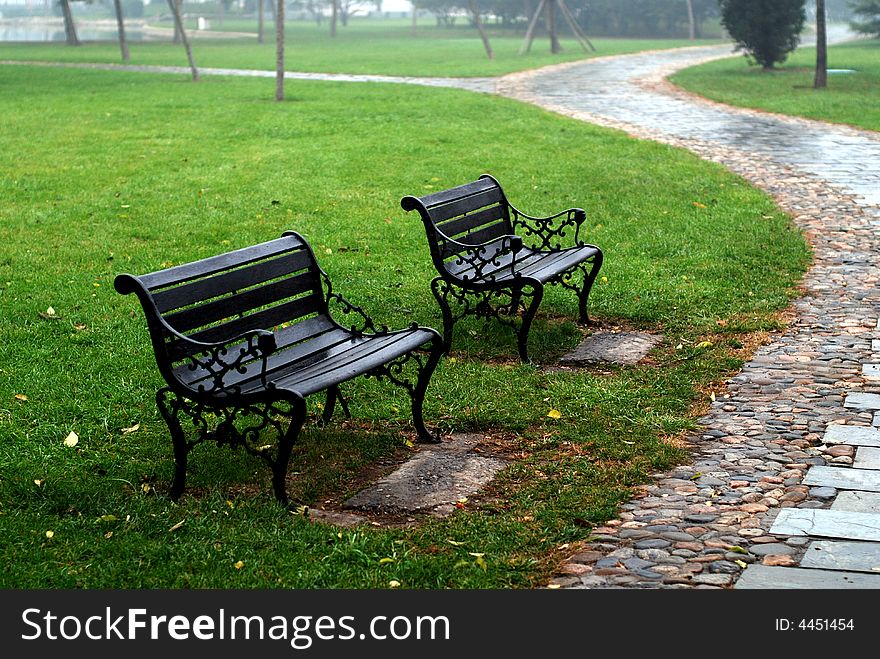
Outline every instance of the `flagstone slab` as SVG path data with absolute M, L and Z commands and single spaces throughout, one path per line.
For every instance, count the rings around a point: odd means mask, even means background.
M 816 465 L 809 468 L 803 480 L 804 485 L 832 487 L 847 490 L 858 490 L 872 492 L 880 492 L 880 470 L 858 469 L 847 467 L 833 467 Z
M 862 374 L 865 378 L 874 379 L 880 379 L 880 364 L 870 363 L 866 363 L 862 365 Z
M 735 585 L 734 589 L 880 589 L 880 575 L 844 571 L 758 565 L 750 565 L 742 574 Z
M 804 536 L 880 542 L 880 515 L 868 513 L 823 509 L 808 509 L 786 508 L 779 512 L 770 529 L 770 534 L 788 536 Z
M 860 446 L 871 446 L 880 447 L 880 430 L 874 427 L 837 424 L 831 424 L 826 427 L 826 431 L 823 440 L 827 444 L 844 444 Z
M 569 365 L 603 363 L 612 363 L 624 365 L 635 364 L 647 355 L 650 350 L 662 340 L 662 336 L 641 332 L 623 331 L 619 332 L 599 331 L 585 338 L 574 350 L 563 356 L 560 360 L 561 364 Z
M 807 567 L 834 570 L 839 570 L 870 573 L 880 575 L 880 543 L 868 542 L 821 540 L 810 543 L 800 563 L 801 567 Z
M 880 470 L 880 448 L 874 447 L 866 447 L 862 446 L 857 449 L 853 463 L 853 468 Z
M 495 474 L 507 464 L 504 460 L 472 451 L 482 439 L 480 435 L 464 433 L 435 445 L 425 445 L 411 458 L 392 473 L 345 501 L 345 508 L 385 513 L 425 511 L 444 516 L 455 509 L 455 504 L 473 494 L 494 478 Z
M 830 509 L 837 510 L 880 514 L 880 493 L 874 492 L 848 491 L 841 491 L 835 498 Z
M 847 393 L 844 403 L 844 407 L 852 409 L 867 410 L 880 410 L 880 394 L 860 392 Z

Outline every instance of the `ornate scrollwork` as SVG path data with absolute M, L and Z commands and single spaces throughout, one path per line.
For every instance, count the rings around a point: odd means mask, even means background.
M 447 267 L 454 266 L 455 276 L 464 281 L 490 282 L 495 281 L 497 273 L 502 270 L 515 277 L 516 255 L 522 247 L 522 240 L 517 236 L 504 236 L 499 239 L 480 245 L 468 245 L 448 237 L 437 231 L 439 250 L 443 260 L 450 257 L 455 257 L 447 262 Z M 511 255 L 509 262 L 502 262 L 502 257 Z
M 265 369 L 265 352 L 260 342 L 260 337 L 257 333 L 247 336 L 243 344 L 238 344 L 232 347 L 222 344 L 207 346 L 200 352 L 186 356 L 187 363 L 186 367 L 189 371 L 204 373 L 205 379 L 198 384 L 198 390 L 203 393 L 211 393 L 215 391 L 222 391 L 226 393 L 239 393 L 239 388 L 234 386 L 230 387 L 224 382 L 227 375 L 231 372 L 246 373 L 246 364 L 258 360 L 263 360 L 262 368 Z
M 346 316 L 352 314 L 360 319 L 359 324 L 350 326 L 351 331 L 359 335 L 369 334 L 376 335 L 386 334 L 390 331 L 387 325 L 382 325 L 377 327 L 371 317 L 360 307 L 353 304 L 340 294 L 333 291 L 332 283 L 328 275 L 322 271 L 321 274 L 326 291 L 326 300 L 329 308 L 331 302 L 335 303 L 340 313 Z
M 182 442 L 180 448 L 188 452 L 205 441 L 215 441 L 220 447 L 224 445 L 234 449 L 240 447 L 272 466 L 277 462 L 277 447 L 273 444 L 259 443 L 260 435 L 267 428 L 272 427 L 280 437 L 284 434 L 286 425 L 291 417 L 289 405 L 279 402 L 219 408 L 209 407 L 180 396 L 166 388 L 158 391 L 157 398 L 162 416 L 171 423 L 171 419 L 178 423 L 181 416 L 189 419 L 196 432 L 188 436 L 182 426 L 179 438 L 172 430 L 174 442 Z
M 570 229 L 574 228 L 574 235 L 573 242 L 575 246 L 582 246 L 586 244 L 580 239 L 580 229 L 585 219 L 585 212 L 581 209 L 569 209 L 558 214 L 544 218 L 532 217 L 511 207 L 511 220 L 514 230 L 525 238 L 537 239 L 529 247 L 536 250 L 549 250 L 556 251 L 564 249 Z

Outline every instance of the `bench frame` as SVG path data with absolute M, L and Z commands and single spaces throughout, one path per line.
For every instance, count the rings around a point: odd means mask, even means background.
M 404 196 L 400 204 L 405 211 L 418 210 L 424 225 L 433 263 L 438 275 L 431 281 L 431 290 L 441 309 L 443 322 L 444 350 L 449 353 L 455 322 L 468 315 L 495 319 L 512 328 L 517 337 L 518 351 L 522 361 L 529 364 L 528 333 L 547 284 L 559 285 L 574 292 L 578 297 L 579 323 L 590 323 L 587 308 L 589 294 L 603 261 L 603 253 L 599 248 L 583 241 L 580 234 L 586 215 L 584 209 L 572 208 L 547 217 L 534 217 L 522 212 L 510 203 L 497 180 L 486 173 L 476 181 L 422 197 Z M 573 231 L 573 246 L 564 247 L 565 240 Z M 522 315 L 518 328 L 514 319 Z
M 234 448 L 240 447 L 266 462 L 271 469 L 274 495 L 281 504 L 288 504 L 285 480 L 292 448 L 307 418 L 306 396 L 321 391 L 327 394 L 319 424 L 330 423 L 337 401 L 348 418 L 351 413 L 338 385 L 359 376 L 384 378 L 408 391 L 418 442 L 440 442 L 425 426 L 422 407 L 429 381 L 444 351 L 439 332 L 413 323 L 409 328 L 393 331 L 376 325 L 366 313 L 333 290 L 329 277 L 319 266 L 311 246 L 297 232 L 287 231 L 279 239 L 140 276 L 119 274 L 114 285 L 119 294 L 136 294 L 144 311 L 158 368 L 166 383 L 156 394 L 157 406 L 170 431 L 174 449 L 175 471 L 169 496 L 179 499 L 185 488 L 188 455 L 195 446 L 209 439 Z M 332 318 L 330 303 L 343 315 L 352 315 L 358 323 L 347 328 Z M 278 439 L 274 445 L 261 443 L 260 434 L 268 428 L 276 430 Z M 195 438 L 187 438 L 182 418 L 195 430 Z

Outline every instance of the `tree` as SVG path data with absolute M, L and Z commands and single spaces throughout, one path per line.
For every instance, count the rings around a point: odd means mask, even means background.
M 185 33 L 181 16 L 180 7 L 182 0 L 167 0 L 172 13 L 175 25 L 175 30 L 183 44 L 191 68 L 192 76 L 194 81 L 199 81 L 200 77 L 191 49 L 188 38 Z
M 124 25 L 124 20 L 122 4 L 121 0 L 114 0 L 114 6 L 117 23 L 118 37 L 123 61 L 128 61 L 130 58 L 126 35 Z
M 284 58 L 284 46 L 285 0 L 277 0 L 277 5 L 275 13 L 276 43 L 276 92 L 275 97 L 276 101 L 282 101 L 284 98 L 284 75 L 285 71 Z
M 776 64 L 784 62 L 790 53 L 797 47 L 806 18 L 805 0 L 719 0 L 723 25 L 737 45 L 737 49 L 745 51 L 746 56 L 760 64 L 764 70 L 772 70 Z
M 472 15 L 474 23 L 479 33 L 486 52 L 489 59 L 494 59 L 494 53 L 482 23 L 479 10 L 476 4 L 476 0 L 469 0 L 469 9 Z
M 852 22 L 852 27 L 857 31 L 861 33 L 880 37 L 880 0 L 852 0 L 850 4 L 853 14 L 864 17 L 864 20 Z
M 80 44 L 77 33 L 70 5 L 69 0 L 59 0 L 62 12 L 66 38 L 66 44 L 77 46 Z
M 825 0 L 816 0 L 816 32 L 817 48 L 816 65 L 813 88 L 818 89 L 827 87 L 827 50 L 826 17 Z

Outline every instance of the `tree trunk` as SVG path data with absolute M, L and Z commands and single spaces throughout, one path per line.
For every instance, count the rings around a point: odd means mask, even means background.
M 549 0 L 546 4 L 546 16 L 545 20 L 548 33 L 550 39 L 551 53 L 556 54 L 561 53 L 561 48 L 556 29 L 556 0 Z
M 334 38 L 337 34 L 338 8 L 338 0 L 331 0 L 331 11 L 330 32 L 330 36 Z
M 816 37 L 817 41 L 816 48 L 817 53 L 815 74 L 813 87 L 816 89 L 825 88 L 827 85 L 827 46 L 826 23 L 825 0 L 817 0 L 816 5 Z
M 121 0 L 114 0 L 114 5 L 116 16 L 118 31 L 118 37 L 123 61 L 129 61 L 130 57 L 124 25 L 123 8 L 122 10 Z
M 78 46 L 80 43 L 77 34 L 72 12 L 70 7 L 69 0 L 60 0 L 64 23 L 66 42 L 69 45 Z
M 175 29 L 179 32 L 181 40 L 183 44 L 192 73 L 193 80 L 197 82 L 200 78 L 192 53 L 190 45 L 185 33 L 179 8 L 178 0 L 167 0 L 173 15 L 175 23 Z
M 693 6 L 693 0 L 686 0 L 688 13 L 689 29 L 689 40 L 696 40 L 696 27 L 694 11 Z
M 275 101 L 282 101 L 284 98 L 284 74 L 285 70 L 284 57 L 284 13 L 285 9 L 284 4 L 286 0 L 277 0 L 277 5 L 275 13 L 276 41 L 276 86 Z
M 258 16 L 258 32 L 257 39 L 258 43 L 264 43 L 264 9 L 263 0 L 258 0 L 257 8 Z
M 173 43 L 179 43 L 183 40 L 182 29 L 182 8 L 183 0 L 169 0 L 169 5 L 171 6 L 173 1 L 172 12 L 174 19 L 174 32 Z M 180 17 L 180 21 L 177 21 L 178 17 Z
M 417 31 L 417 6 L 414 0 L 412 3 L 412 12 L 411 31 L 413 36 L 415 36 Z
M 481 38 L 488 57 L 490 59 L 494 59 L 494 54 L 481 20 L 478 9 L 476 5 L 476 0 L 469 0 L 469 7 L 474 19 L 476 26 Z

